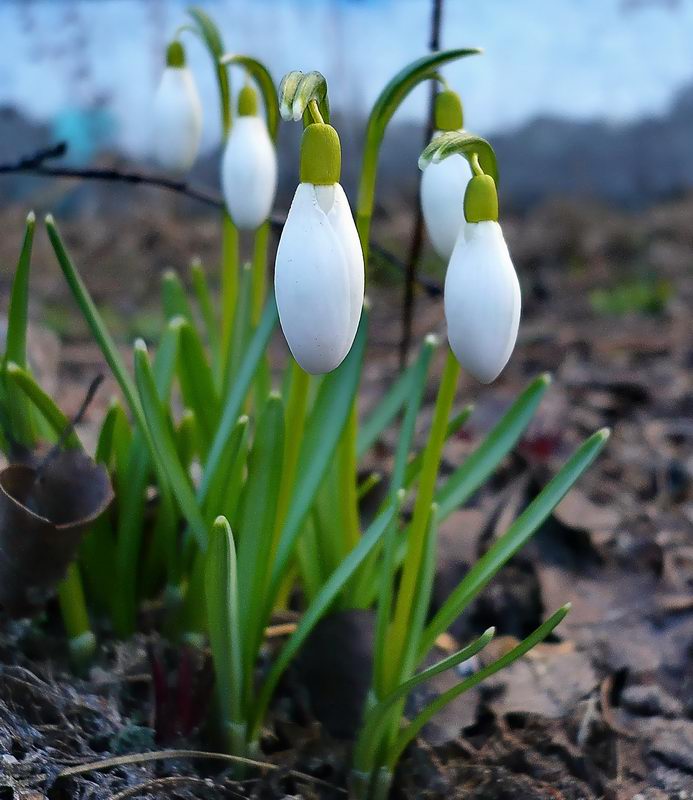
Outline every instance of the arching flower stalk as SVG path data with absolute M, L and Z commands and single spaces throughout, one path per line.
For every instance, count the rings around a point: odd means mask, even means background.
M 433 247 L 440 257 L 447 261 L 452 254 L 459 231 L 465 224 L 463 201 L 468 182 L 473 175 L 467 159 L 458 152 L 441 161 L 428 163 L 423 171 L 420 187 L 421 205 L 424 219 Z M 452 90 L 446 89 L 437 95 L 435 103 L 435 126 L 434 139 L 447 131 L 460 131 L 463 127 L 463 110 L 459 95 Z
M 300 119 L 308 107 L 309 123 L 304 131 L 301 149 L 300 180 L 286 220 L 278 247 L 275 270 L 275 293 L 281 326 L 294 358 L 307 373 L 319 374 L 333 371 L 348 354 L 355 337 L 361 315 L 364 295 L 364 259 L 348 200 L 339 182 L 341 169 L 341 148 L 336 129 L 324 122 L 317 100 L 326 101 L 324 78 L 316 73 L 305 75 L 290 73 L 282 82 L 280 110 L 285 118 Z
M 166 66 L 154 100 L 153 113 L 153 154 L 158 164 L 165 169 L 179 174 L 186 172 L 190 169 L 198 155 L 202 129 L 202 108 L 198 92 L 191 72 L 186 65 L 185 51 L 180 41 L 173 41 L 168 47 L 166 57 Z
M 237 227 L 242 230 L 255 230 L 268 218 L 273 204 L 277 186 L 277 161 L 275 149 L 264 120 L 258 113 L 258 100 L 256 92 L 250 85 L 245 85 L 238 95 L 238 117 L 232 127 L 227 140 L 222 161 L 221 175 L 224 197 L 229 214 Z

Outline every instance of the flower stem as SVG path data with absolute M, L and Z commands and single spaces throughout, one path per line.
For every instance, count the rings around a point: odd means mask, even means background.
M 234 316 L 237 304 L 239 287 L 239 240 L 238 231 L 227 212 L 223 211 L 222 243 L 221 282 L 221 330 L 222 352 L 221 364 L 226 365 L 228 358 L 229 350 L 231 343 Z
M 392 624 L 389 634 L 389 657 L 385 666 L 388 677 L 385 683 L 386 688 L 393 689 L 400 680 L 399 672 L 402 668 L 419 575 L 423 563 L 428 521 L 433 500 L 440 461 L 445 440 L 448 419 L 453 405 L 460 367 L 449 348 L 439 389 L 428 441 L 425 450 L 401 580 Z

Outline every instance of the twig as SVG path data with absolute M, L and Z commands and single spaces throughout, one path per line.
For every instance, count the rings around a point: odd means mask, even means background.
M 410 247 L 405 269 L 405 285 L 402 312 L 402 338 L 400 344 L 400 369 L 405 367 L 408 353 L 411 345 L 413 320 L 414 300 L 414 287 L 418 281 L 417 270 L 420 260 L 423 242 L 423 216 L 420 199 L 417 193 L 415 218 Z M 440 39 L 443 5 L 443 0 L 433 0 L 429 49 L 434 52 L 440 49 Z M 438 90 L 437 81 L 433 80 L 430 85 L 428 117 L 424 139 L 424 148 L 431 139 L 434 127 L 434 115 L 436 94 Z
M 182 758 L 220 760 L 275 771 L 282 771 L 282 767 L 276 764 L 228 754 L 193 750 L 180 750 L 172 749 L 119 756 L 66 768 L 57 775 L 57 779 L 87 773 L 91 771 L 108 769 L 113 767 L 143 763 L 153 761 Z M 346 795 L 347 791 L 324 780 L 296 770 L 285 771 L 293 777 L 325 787 Z
M 61 142 L 54 146 L 42 149 L 33 154 L 22 157 L 14 162 L 0 164 L 0 174 L 27 173 L 42 176 L 113 181 L 154 186 L 166 190 L 182 194 L 220 209 L 224 207 L 223 199 L 217 194 L 206 190 L 190 186 L 187 182 L 149 173 L 111 168 L 81 168 L 46 166 L 45 161 L 60 157 L 66 154 L 67 146 L 65 142 Z
M 67 151 L 67 143 L 61 142 L 53 146 L 47 147 L 8 163 L 0 163 L 0 174 L 14 174 L 18 173 L 49 177 L 97 180 L 112 182 L 122 182 L 134 185 L 147 185 L 186 196 L 219 209 L 224 209 L 224 201 L 220 195 L 209 190 L 191 186 L 188 182 L 168 178 L 155 174 L 112 168 L 79 168 L 48 166 L 45 162 L 65 155 Z M 393 253 L 375 242 L 371 242 L 371 249 L 402 273 L 408 274 L 408 266 Z M 436 282 L 429 279 L 418 278 L 414 270 L 414 279 L 431 298 L 442 295 L 442 287 Z M 270 218 L 270 224 L 275 231 L 281 231 L 286 220 L 285 215 L 273 214 Z
M 143 795 L 152 790 L 161 789 L 166 789 L 180 784 L 187 785 L 202 785 L 209 789 L 219 789 L 218 784 L 213 783 L 210 779 L 206 779 L 190 776 L 171 776 L 163 778 L 155 779 L 138 785 L 129 787 L 111 796 L 109 800 L 124 800 L 141 794 Z

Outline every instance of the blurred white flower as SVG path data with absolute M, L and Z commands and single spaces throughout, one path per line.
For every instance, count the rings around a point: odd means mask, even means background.
M 185 65 L 185 58 L 183 49 L 179 42 L 173 42 L 169 47 L 167 54 L 167 64 L 155 96 L 153 106 L 153 155 L 158 164 L 165 169 L 178 174 L 188 171 L 196 159 L 199 150 L 202 128 L 202 108 L 198 92 L 191 72 Z
M 420 196 L 423 216 L 432 245 L 440 257 L 447 261 L 452 253 L 460 230 L 465 225 L 464 208 L 464 196 L 467 185 L 472 176 L 471 168 L 466 158 L 459 154 L 454 154 L 440 161 L 428 163 L 423 171 L 420 187 Z
M 275 149 L 264 120 L 255 113 L 257 103 L 243 94 L 254 91 L 248 87 L 243 87 L 239 104 L 239 115 L 233 123 L 224 151 L 221 174 L 223 193 L 228 211 L 238 229 L 255 230 L 269 217 L 274 200 L 277 186 L 277 161 Z
M 348 201 L 340 183 L 320 185 L 302 181 L 297 188 L 278 246 L 275 271 L 275 292 L 281 325 L 294 358 L 305 371 L 314 374 L 329 372 L 337 367 L 347 355 L 355 338 L 362 310 L 364 294 L 364 258 Z
M 490 383 L 498 376 L 510 358 L 516 342 L 520 318 L 521 300 L 519 283 L 499 224 L 491 219 L 477 222 L 468 222 L 461 229 L 451 257 L 446 276 L 444 292 L 444 304 L 450 345 L 459 363 L 482 383 Z

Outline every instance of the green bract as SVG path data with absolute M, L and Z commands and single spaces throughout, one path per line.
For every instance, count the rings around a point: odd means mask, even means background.
M 182 45 L 179 41 L 173 41 L 168 46 L 166 54 L 166 63 L 168 67 L 181 68 L 185 66 L 186 62 L 184 49 Z
M 322 123 L 315 123 L 307 126 L 303 133 L 301 145 L 300 166 L 300 181 L 320 185 L 328 185 L 338 183 L 340 179 L 341 169 L 341 147 L 339 138 L 335 129 L 330 125 Z
M 485 221 L 498 221 L 498 199 L 495 182 L 490 175 L 475 175 L 469 180 L 464 198 L 464 211 L 467 222 L 474 223 Z
M 435 128 L 440 131 L 456 131 L 463 128 L 463 110 L 461 100 L 458 94 L 451 90 L 444 90 L 437 94 L 435 100 L 434 114 Z

